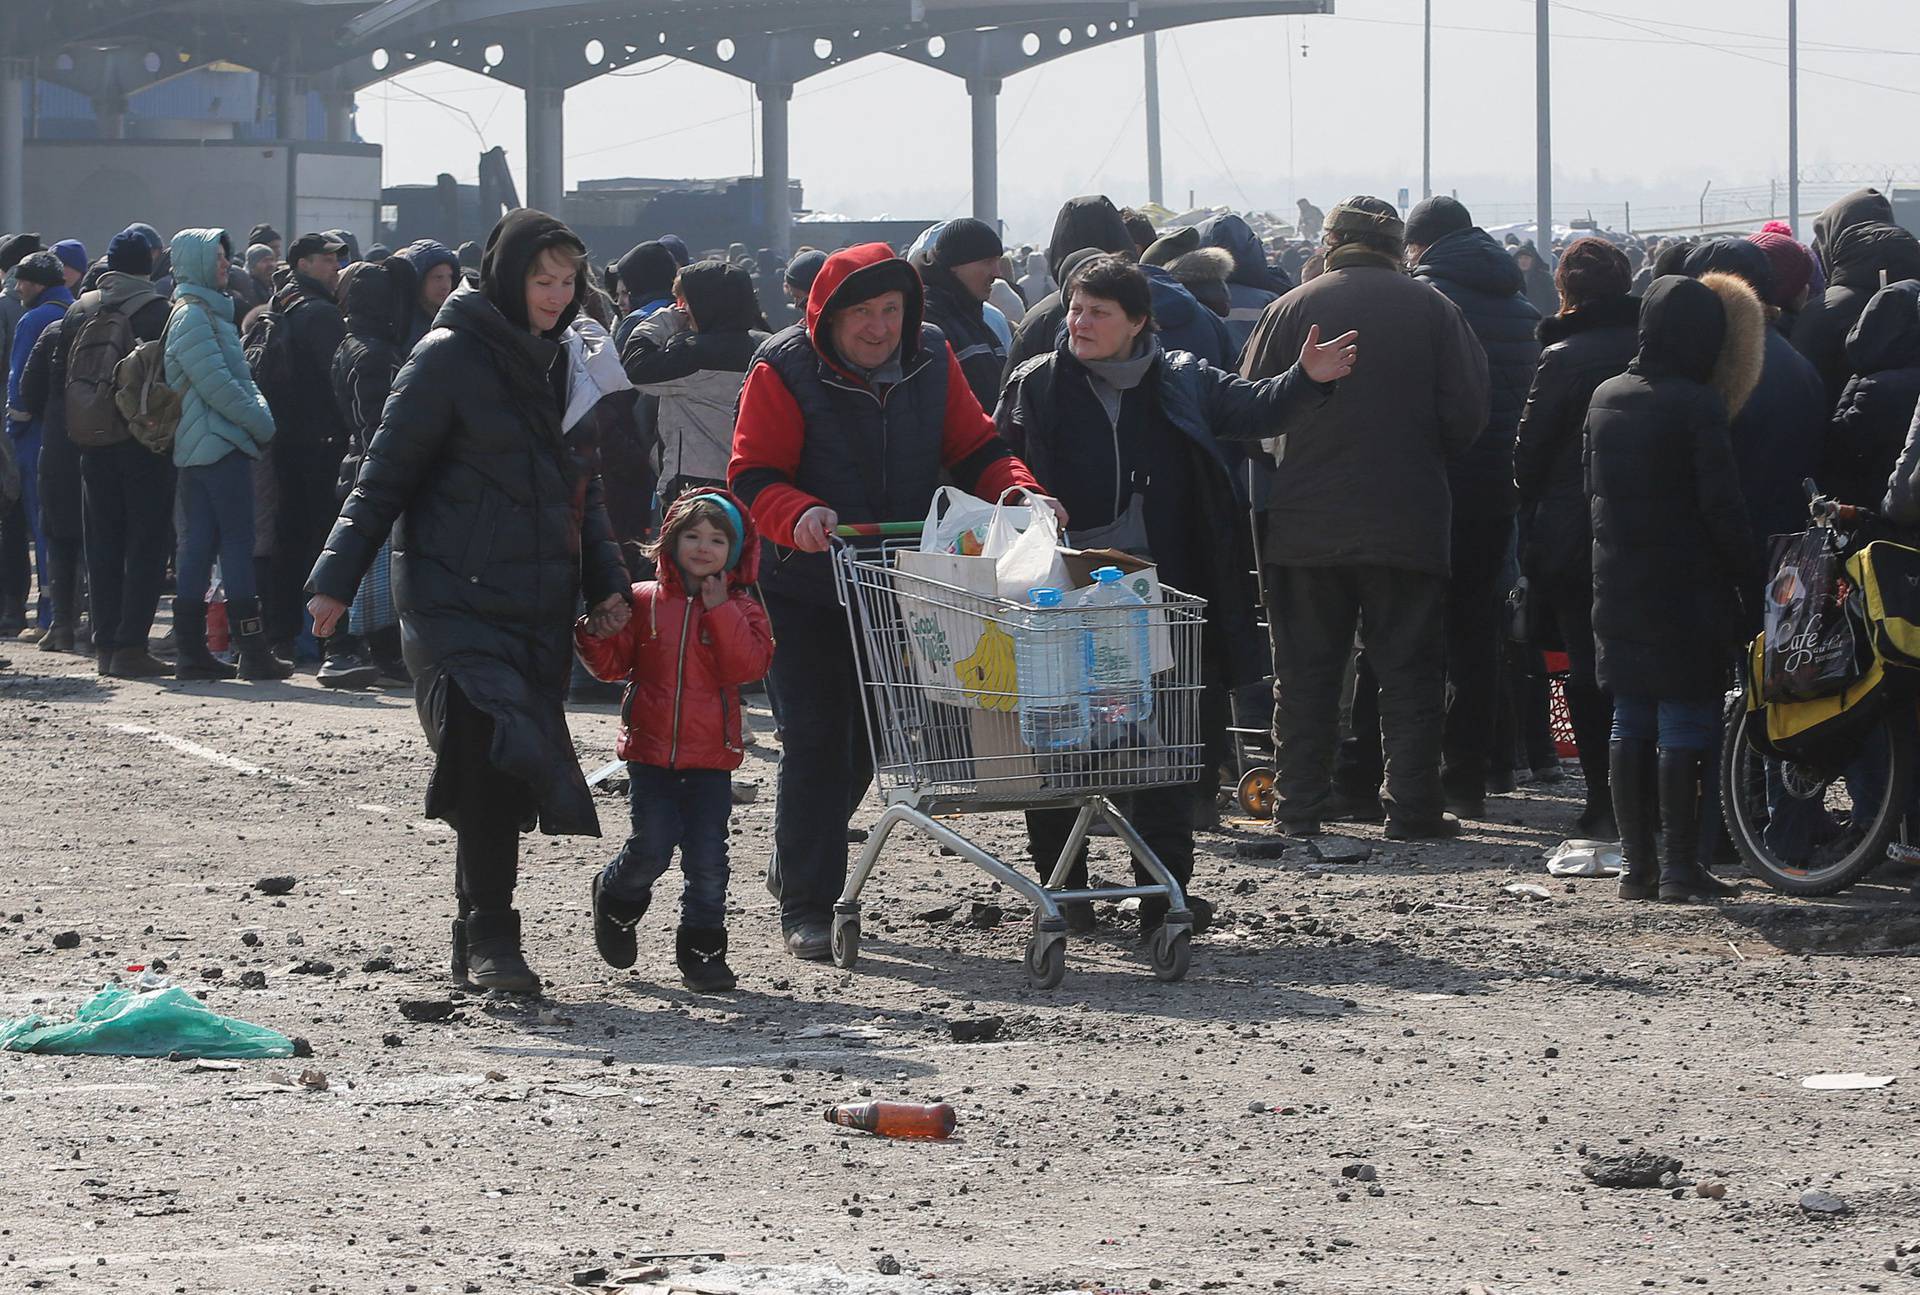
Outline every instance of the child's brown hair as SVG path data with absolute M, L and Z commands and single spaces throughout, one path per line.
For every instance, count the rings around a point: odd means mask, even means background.
M 669 508 L 657 538 L 642 550 L 656 564 L 673 562 L 680 536 L 699 521 L 709 522 L 730 538 L 730 558 L 727 569 L 731 570 L 737 563 L 744 541 L 737 513 L 726 499 L 710 490 L 695 487 L 683 492 Z

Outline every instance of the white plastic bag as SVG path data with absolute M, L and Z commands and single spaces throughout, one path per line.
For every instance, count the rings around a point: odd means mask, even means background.
M 1550 853 L 1547 859 L 1547 872 L 1555 877 L 1609 877 L 1619 875 L 1624 869 L 1620 843 L 1581 839 L 1572 839 L 1563 842 Z
M 1018 530 L 1024 530 L 1029 523 L 1030 510 L 1024 507 L 1006 508 L 977 498 L 955 487 L 944 486 L 936 490 L 923 527 L 920 545 L 920 552 L 973 557 L 982 556 L 997 512 Z
M 1061 537 L 1056 516 L 1049 507 L 1009 509 L 998 505 L 986 538 L 982 556 L 994 560 L 999 597 L 1026 605 L 1033 588 L 1067 589 L 1067 571 L 1061 555 Z M 1024 525 L 1017 524 L 1012 514 L 1028 513 Z

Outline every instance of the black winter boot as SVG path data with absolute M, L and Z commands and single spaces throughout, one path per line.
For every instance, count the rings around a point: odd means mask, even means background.
M 234 641 L 238 649 L 238 678 L 250 681 L 272 681 L 289 679 L 294 672 L 293 667 L 273 654 L 270 650 L 258 598 L 228 600 L 228 613 Z
M 1653 741 L 1613 740 L 1610 749 L 1610 783 L 1614 814 L 1619 828 L 1624 869 L 1618 884 L 1618 897 L 1624 900 L 1651 900 L 1659 894 L 1659 856 L 1656 843 L 1657 752 Z
M 106 674 L 113 678 L 134 679 L 173 677 L 175 668 L 169 663 L 161 660 L 145 647 L 123 647 L 115 650 L 110 657 Z
M 694 928 L 682 926 L 676 931 L 676 962 L 682 974 L 683 984 L 692 991 L 703 993 L 729 992 L 736 988 L 736 976 L 726 961 L 727 933 L 724 928 Z
M 603 888 L 603 875 L 596 873 L 590 887 L 595 947 L 602 959 L 616 969 L 632 968 L 637 958 L 637 940 L 633 930 L 650 905 L 651 892 L 637 902 L 617 900 L 605 895 Z
M 72 652 L 75 644 L 76 605 L 78 590 L 79 546 L 75 544 L 50 542 L 49 547 L 49 589 L 51 608 L 51 620 L 46 632 L 39 640 L 38 649 L 44 652 Z
M 542 983 L 522 954 L 520 913 L 513 909 L 475 910 L 465 919 L 468 980 L 475 989 L 538 995 Z
M 1738 888 L 1713 878 L 1699 862 L 1701 782 L 1706 756 L 1698 750 L 1660 751 L 1658 773 L 1664 844 L 1659 881 L 1659 900 L 1669 903 L 1685 903 L 1693 900 L 1712 901 L 1739 894 Z
M 174 624 L 177 654 L 174 675 L 179 680 L 231 680 L 237 675 L 236 668 L 219 660 L 208 650 L 206 637 L 207 603 L 175 596 L 173 602 Z

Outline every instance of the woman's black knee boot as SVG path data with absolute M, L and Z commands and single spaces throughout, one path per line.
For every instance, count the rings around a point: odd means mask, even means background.
M 1613 741 L 1610 748 L 1610 781 L 1614 813 L 1620 833 L 1624 870 L 1619 879 L 1618 897 L 1625 900 L 1650 900 L 1659 894 L 1659 855 L 1656 842 L 1655 816 L 1657 791 L 1656 748 L 1652 741 L 1620 739 Z
M 289 679 L 294 672 L 292 666 L 276 657 L 270 650 L 260 603 L 257 598 L 228 600 L 228 611 L 231 633 L 238 652 L 238 678 L 250 681 L 275 681 Z
M 175 677 L 181 680 L 231 680 L 237 675 L 237 669 L 212 656 L 207 643 L 207 604 L 203 601 L 176 596 L 173 601 L 176 652 Z
M 1664 847 L 1659 878 L 1658 897 L 1662 902 L 1685 903 L 1695 899 L 1713 901 L 1739 894 L 1738 887 L 1713 877 L 1700 863 L 1701 780 L 1706 767 L 1707 754 L 1697 750 L 1667 750 L 1659 753 L 1659 788 L 1663 827 Z

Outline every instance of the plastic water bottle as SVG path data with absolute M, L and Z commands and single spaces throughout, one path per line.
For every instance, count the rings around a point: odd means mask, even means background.
M 1060 589 L 1038 588 L 1028 591 L 1031 603 L 1015 643 L 1022 742 L 1033 752 L 1084 749 L 1089 738 L 1089 717 L 1084 674 L 1085 654 L 1078 619 L 1061 610 L 1065 599 Z
M 1078 594 L 1075 606 L 1091 613 L 1085 624 L 1086 670 L 1090 722 L 1096 747 L 1113 746 L 1114 731 L 1143 724 L 1152 716 L 1154 701 L 1152 681 L 1149 615 L 1144 601 L 1123 583 L 1123 572 L 1114 566 L 1093 571 L 1095 583 Z M 1101 740 L 1104 729 L 1109 740 Z

